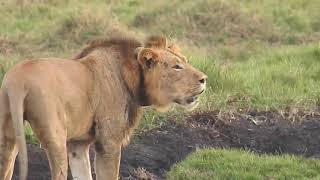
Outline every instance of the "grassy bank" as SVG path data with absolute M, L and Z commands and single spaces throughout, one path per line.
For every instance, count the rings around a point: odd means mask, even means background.
M 220 64 L 214 59 L 209 58 L 204 60 L 196 58 L 191 62 L 204 71 L 209 75 L 208 86 L 208 90 L 204 99 L 204 108 L 231 108 L 233 107 L 245 109 L 249 108 L 254 109 L 261 109 L 265 110 L 274 109 L 283 109 L 287 107 L 307 108 L 311 108 L 315 107 L 319 104 L 320 90 L 319 82 L 320 78 L 319 68 L 320 62 L 320 44 L 312 44 L 304 46 L 290 46 L 275 48 L 270 48 L 259 54 L 249 57 L 246 61 L 227 64 Z
M 258 155 L 251 152 L 235 150 L 212 150 L 208 149 L 195 152 L 184 160 L 184 161 L 174 166 L 168 174 L 167 176 L 169 180 L 221 180 L 225 179 L 240 180 L 247 179 L 247 180 L 276 179 L 297 179 L 301 180 L 306 179 L 319 179 L 320 175 L 319 170 L 320 166 L 320 162 L 315 160 L 306 159 L 299 157 L 291 156 L 287 155 L 283 156 Z

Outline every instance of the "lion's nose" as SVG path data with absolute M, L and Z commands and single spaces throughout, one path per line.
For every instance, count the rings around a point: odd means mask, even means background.
M 207 76 L 205 75 L 203 75 L 199 80 L 200 83 L 203 84 L 206 82 Z

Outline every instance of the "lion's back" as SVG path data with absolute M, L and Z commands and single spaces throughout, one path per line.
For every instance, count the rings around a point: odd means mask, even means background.
M 79 62 L 68 60 L 55 59 L 46 59 L 30 60 L 19 63 L 6 73 L 1 88 L 5 93 L 9 93 L 13 96 L 21 95 L 27 97 L 25 101 L 26 107 L 32 109 L 34 105 L 43 104 L 65 104 L 68 102 L 72 102 L 82 104 L 86 107 L 86 98 L 81 98 L 86 96 L 91 87 L 90 75 L 88 75 L 89 71 Z
M 17 84 L 23 85 L 23 89 L 31 88 L 28 86 L 38 86 L 42 88 L 49 87 L 55 85 L 59 85 L 61 88 L 65 86 L 71 86 L 76 83 L 74 82 L 81 83 L 81 80 L 85 79 L 86 75 L 88 71 L 82 64 L 76 61 L 68 60 L 53 58 L 46 58 L 48 59 L 43 59 L 27 60 L 17 64 L 8 71 L 5 75 L 2 83 L 2 87 L 6 88 L 7 86 L 14 85 L 19 85 Z

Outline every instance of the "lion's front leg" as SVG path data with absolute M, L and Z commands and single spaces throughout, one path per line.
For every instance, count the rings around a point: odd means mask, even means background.
M 91 168 L 89 154 L 89 146 L 90 144 L 86 142 L 71 142 L 69 143 L 68 144 L 68 153 L 69 163 L 71 170 L 71 172 L 73 179 L 78 180 L 92 180 L 91 172 Z
M 95 160 L 95 165 L 96 179 L 99 180 L 118 180 L 119 176 L 120 157 L 121 155 L 121 143 L 117 142 L 113 143 L 114 142 L 101 143 L 101 141 L 97 141 L 95 144 L 96 155 Z

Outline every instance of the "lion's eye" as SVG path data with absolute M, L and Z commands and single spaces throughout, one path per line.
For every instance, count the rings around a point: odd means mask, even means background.
M 176 70 L 180 70 L 184 68 L 180 65 L 178 64 L 177 64 L 172 67 Z

